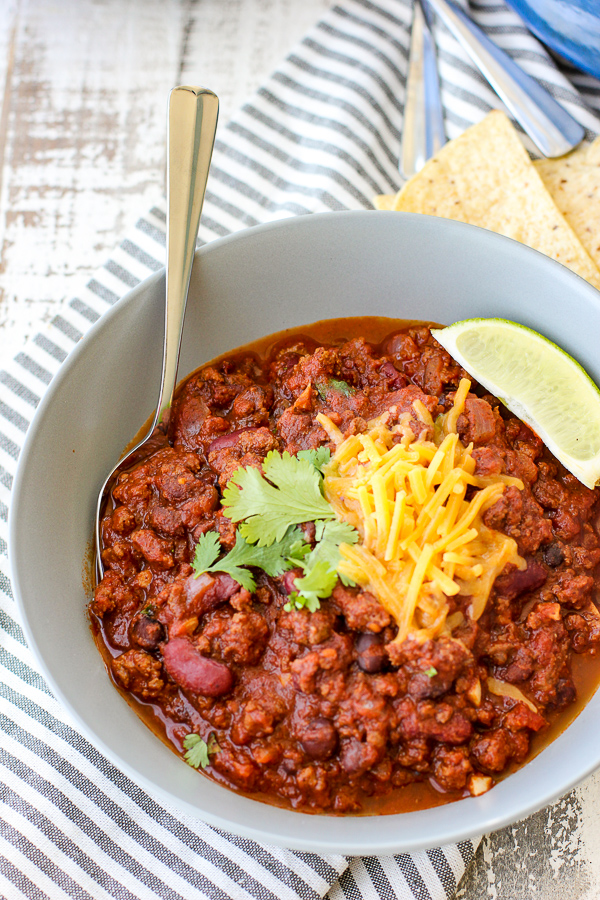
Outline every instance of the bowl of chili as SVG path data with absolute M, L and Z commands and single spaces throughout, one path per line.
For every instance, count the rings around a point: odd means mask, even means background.
M 370 439 L 403 447 L 396 437 L 410 429 L 431 443 L 439 417 L 449 422 L 464 374 L 439 348 L 425 325 L 479 316 L 507 318 L 538 330 L 572 354 L 600 381 L 594 336 L 600 323 L 599 293 L 568 270 L 525 246 L 470 225 L 410 214 L 354 212 L 305 217 L 259 227 L 215 242 L 197 252 L 182 346 L 180 373 L 199 371 L 180 392 L 172 410 L 169 436 L 115 487 L 103 530 L 109 580 L 90 605 L 89 579 L 81 576 L 90 552 L 96 494 L 106 472 L 152 412 L 161 359 L 163 273 L 153 276 L 116 304 L 74 350 L 48 389 L 27 437 L 15 483 L 10 528 L 13 581 L 27 636 L 50 685 L 94 744 L 138 784 L 206 822 L 265 842 L 322 853 L 385 854 L 443 844 L 506 825 L 549 803 L 598 767 L 600 755 L 592 730 L 598 712 L 595 605 L 597 497 L 557 467 L 532 433 L 482 392 L 469 394 L 450 444 L 474 447 L 467 501 L 501 472 L 505 497 L 489 507 L 485 526 L 511 539 L 520 562 L 497 571 L 491 608 L 473 625 L 456 604 L 445 609 L 453 631 L 431 631 L 434 615 L 423 605 L 399 646 L 399 620 L 367 590 L 336 580 L 328 594 L 302 576 L 302 563 L 325 542 L 329 512 L 289 521 L 270 548 L 291 537 L 281 570 L 259 553 L 266 517 L 232 560 L 245 517 L 233 515 L 236 471 L 258 472 L 264 461 L 300 460 L 290 478 L 321 484 L 315 453 L 324 448 L 334 460 L 346 439 L 380 428 Z M 324 465 L 325 496 L 333 509 L 341 495 Z

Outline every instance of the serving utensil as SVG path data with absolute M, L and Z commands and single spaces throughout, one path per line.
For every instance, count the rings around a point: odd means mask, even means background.
M 101 556 L 101 517 L 107 489 L 117 471 L 126 468 L 133 454 L 138 452 L 154 432 L 171 402 L 176 382 L 182 331 L 195 248 L 216 131 L 219 101 L 212 91 L 201 87 L 179 86 L 172 90 L 169 97 L 167 151 L 167 223 L 165 317 L 162 371 L 156 412 L 148 432 L 114 467 L 105 480 L 99 493 L 96 511 L 96 564 L 99 578 L 104 574 Z
M 402 139 L 399 171 L 406 180 L 421 169 L 429 158 L 437 153 L 446 141 L 435 45 L 428 21 L 428 10 L 422 6 L 420 0 L 415 0 L 413 13 Z
M 488 38 L 464 11 L 450 0 L 426 0 L 460 43 L 492 87 L 544 156 L 552 158 L 566 154 L 581 142 L 585 135 L 584 129 L 539 83 L 524 72 L 510 57 Z

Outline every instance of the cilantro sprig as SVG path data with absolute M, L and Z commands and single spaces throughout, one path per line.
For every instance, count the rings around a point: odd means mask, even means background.
M 284 609 L 306 608 L 313 613 L 320 605 L 320 600 L 330 596 L 340 576 L 345 584 L 352 583 L 338 574 L 341 543 L 354 544 L 358 539 L 358 534 L 352 526 L 337 519 L 334 511 L 322 494 L 322 471 L 330 459 L 329 449 L 300 451 L 296 457 L 271 451 L 263 461 L 263 475 L 257 468 L 237 469 L 223 492 L 223 506 L 228 517 L 239 525 L 234 548 L 220 559 L 221 547 L 218 535 L 209 531 L 197 542 L 193 564 L 196 577 L 207 572 L 226 572 L 246 590 L 256 590 L 256 580 L 248 567 L 260 568 L 273 578 L 292 568 L 300 568 L 303 574 L 294 580 L 295 589 Z M 310 521 L 316 522 L 314 549 L 307 543 L 298 525 Z
M 193 565 L 196 577 L 204 573 L 223 572 L 228 574 L 244 588 L 252 593 L 256 588 L 256 582 L 251 572 L 245 567 L 250 566 L 263 569 L 268 575 L 275 577 L 282 574 L 295 565 L 297 559 L 301 559 L 309 552 L 310 548 L 303 539 L 302 531 L 296 527 L 288 529 L 281 540 L 275 542 L 268 547 L 248 543 L 239 529 L 236 536 L 236 543 L 232 550 L 219 561 L 220 543 L 218 535 L 214 532 L 208 532 L 200 537 L 196 547 Z
M 316 546 L 306 558 L 298 563 L 303 570 L 303 576 L 295 579 L 294 583 L 297 590 L 293 592 L 284 608 L 288 610 L 306 608 L 313 612 L 320 607 L 319 600 L 330 596 L 340 576 L 347 585 L 350 580 L 338 574 L 337 569 L 340 563 L 340 554 L 339 547 L 341 543 L 355 544 L 358 539 L 358 534 L 352 526 L 345 522 L 336 521 L 317 524 L 316 535 Z
M 270 451 L 265 458 L 263 465 L 263 474 L 254 467 L 238 468 L 224 490 L 222 504 L 228 518 L 235 522 L 241 522 L 240 529 L 242 535 L 247 541 L 263 546 L 269 546 L 276 541 L 281 541 L 291 525 L 312 521 L 334 519 L 336 514 L 323 496 L 321 489 L 321 474 L 309 460 L 292 456 L 287 452 Z
M 183 743 L 186 752 L 183 757 L 191 767 L 205 769 L 210 763 L 210 755 L 219 752 L 220 748 L 214 732 L 211 732 L 207 743 L 196 733 L 191 732 L 185 736 Z

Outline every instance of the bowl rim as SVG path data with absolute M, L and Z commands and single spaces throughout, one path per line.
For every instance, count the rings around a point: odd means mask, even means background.
M 38 645 L 31 627 L 24 598 L 15 548 L 19 519 L 19 499 L 37 433 L 71 367 L 87 350 L 88 343 L 100 329 L 108 328 L 123 306 L 129 303 L 165 277 L 163 268 L 142 281 L 107 310 L 72 350 L 52 379 L 29 426 L 21 452 L 12 490 L 9 517 L 9 563 L 14 594 L 28 646 L 53 693 L 67 711 L 83 735 L 114 765 L 149 794 L 202 822 L 263 843 L 296 850 L 326 854 L 369 855 L 416 851 L 471 838 L 484 832 L 494 831 L 528 816 L 559 798 L 600 767 L 600 746 L 594 759 L 574 774 L 568 767 L 561 766 L 557 782 L 547 782 L 545 788 L 532 800 L 524 800 L 520 806 L 503 814 L 494 813 L 489 794 L 457 801 L 460 805 L 469 804 L 474 812 L 460 828 L 450 822 L 430 839 L 404 833 L 400 842 L 394 831 L 394 822 L 436 811 L 431 810 L 385 815 L 384 833 L 371 842 L 340 836 L 335 832 L 344 831 L 343 823 L 348 821 L 379 822 L 379 816 L 322 816 L 287 810 L 295 819 L 305 820 L 307 835 L 290 839 L 277 831 L 223 818 L 171 794 L 167 789 L 147 778 L 124 760 L 83 719 L 59 686 Z M 589 299 L 600 307 L 600 292 L 559 263 L 514 240 L 465 223 L 420 215 L 419 220 L 429 220 L 431 228 L 448 228 L 470 234 L 485 247 L 491 242 L 510 242 L 513 252 L 541 265 L 556 266 L 555 274 L 568 282 L 577 278 L 578 289 L 589 293 Z M 341 217 L 382 217 L 381 211 L 358 210 L 324 213 L 288 218 L 242 230 L 210 242 L 196 251 L 196 258 L 272 230 L 313 227 L 316 221 L 332 220 L 339 221 Z M 326 837 L 315 844 L 310 825 L 317 818 L 331 823 L 330 838 Z M 385 216 L 396 221 L 416 218 L 417 214 L 385 212 Z M 514 780 L 527 769 L 527 764 L 509 777 Z M 456 804 L 445 804 L 444 809 L 452 808 Z M 548 746 L 556 746 L 560 736 Z M 260 801 L 248 799 L 252 806 Z

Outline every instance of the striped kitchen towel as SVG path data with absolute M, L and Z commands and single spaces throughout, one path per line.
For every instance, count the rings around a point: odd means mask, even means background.
M 357 859 L 285 851 L 223 833 L 160 803 L 115 769 L 80 733 L 47 688 L 24 641 L 11 591 L 6 553 L 8 511 L 12 481 L 25 432 L 44 391 L 73 346 L 121 295 L 164 264 L 165 212 L 159 200 L 81 294 L 72 300 L 21 350 L 0 374 L 0 894 L 4 898 L 190 900 L 204 898 L 247 900 L 293 900 L 297 898 L 398 898 L 438 900 L 452 896 L 478 841 L 392 857 Z M 219 135 L 216 146 L 201 230 L 203 242 L 269 220 L 321 211 L 371 208 L 371 197 L 399 188 L 397 165 L 402 124 L 411 14 L 410 0 L 345 0 L 322 19 Z M 593 136 L 599 130 L 600 84 L 582 73 L 561 71 L 515 15 L 498 0 L 476 0 L 469 9 L 479 24 L 572 112 Z M 452 37 L 440 26 L 436 30 L 448 137 L 453 137 L 500 103 Z

